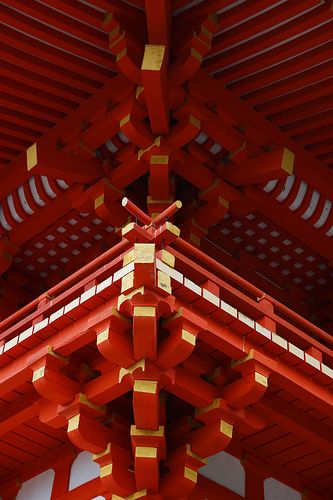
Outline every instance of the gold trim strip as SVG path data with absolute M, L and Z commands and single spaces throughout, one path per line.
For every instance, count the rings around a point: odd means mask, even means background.
M 188 331 L 183 329 L 182 332 L 181 336 L 183 340 L 184 340 L 190 344 L 194 346 L 195 346 L 196 342 L 196 336 Z
M 134 306 L 134 311 L 133 316 L 136 317 L 155 317 L 156 315 L 156 308 L 153 306 Z
M 139 446 L 135 448 L 135 457 L 140 458 L 151 458 L 156 459 L 157 457 L 157 448 L 155 447 L 149 447 Z
M 184 470 L 184 477 L 189 480 L 195 483 L 197 483 L 197 472 L 187 467 L 185 467 Z
M 135 380 L 134 384 L 133 391 L 143 393 L 156 394 L 157 390 L 157 381 L 143 380 Z

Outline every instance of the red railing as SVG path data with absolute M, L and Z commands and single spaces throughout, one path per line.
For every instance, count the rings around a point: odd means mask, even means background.
M 243 278 L 216 261 L 191 244 L 179 237 L 174 243 L 175 246 L 181 249 L 190 256 L 205 264 L 211 269 L 227 280 L 229 282 L 242 290 L 259 301 L 263 298 L 267 298 L 274 306 L 275 311 L 282 313 L 284 317 L 310 333 L 316 336 L 321 340 L 327 343 L 333 347 L 333 337 L 329 334 L 301 316 L 284 305 L 272 297 L 266 294 L 261 290 L 253 285 Z
M 303 345 L 314 346 L 331 357 L 333 353 L 326 345 L 333 347 L 333 337 L 324 331 L 273 298 L 269 296 L 246 280 L 205 254 L 199 249 L 181 238 L 177 238 L 172 245 L 180 249 L 192 259 L 192 263 L 196 261 L 195 267 L 201 275 L 210 274 L 209 278 L 228 290 L 229 295 L 236 297 L 243 302 L 244 306 L 250 307 L 257 317 L 264 315 L 260 307 L 260 301 L 265 297 L 274 307 L 274 313 L 265 312 L 265 315 L 270 317 L 288 332 L 302 340 Z M 98 274 L 102 274 L 106 265 L 110 269 L 110 261 L 118 256 L 117 262 L 120 262 L 120 256 L 132 245 L 129 241 L 123 240 L 86 265 L 10 316 L 0 323 L 0 341 L 11 336 L 30 321 L 44 313 L 52 306 L 59 303 L 60 295 L 66 292 L 65 296 L 84 286 Z M 180 202 L 176 202 L 154 221 L 145 214 L 131 202 L 125 198 L 122 204 L 129 212 L 148 226 L 164 222 L 166 218 L 173 215 L 181 206 Z M 176 252 L 178 262 L 187 260 L 180 253 Z M 49 304 L 41 305 L 46 298 L 52 300 Z M 209 268 L 213 272 L 209 274 Z M 279 312 L 283 317 L 278 316 Z
M 122 254 L 126 249 L 130 247 L 130 243 L 126 240 L 122 240 L 117 244 L 77 271 L 20 309 L 0 323 L 0 341 L 9 336 L 21 326 L 28 321 L 32 321 L 35 317 L 44 313 L 51 306 L 47 303 L 44 307 L 38 308 L 45 298 L 54 299 L 66 291 L 69 293 L 74 292 L 76 288 L 82 288 L 86 282 L 88 282 L 94 278 L 93 272 L 98 269 L 103 272 L 102 266 L 109 264 L 112 259 Z M 51 305 L 55 305 L 53 301 Z M 77 287 L 74 286 L 79 283 Z

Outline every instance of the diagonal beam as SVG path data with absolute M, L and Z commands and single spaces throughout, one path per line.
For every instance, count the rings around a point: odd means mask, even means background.
M 260 211 L 304 244 L 309 246 L 309 240 L 311 243 L 311 247 L 321 255 L 331 261 L 333 257 L 333 249 L 331 244 L 330 246 L 328 237 L 313 226 L 301 218 L 292 216 L 290 210 L 284 205 L 268 196 L 263 192 L 251 186 L 247 186 L 245 189 L 246 196 L 257 203 Z
M 291 151 L 286 148 L 280 148 L 272 152 L 258 156 L 247 160 L 238 165 L 226 166 L 224 171 L 226 179 L 236 185 L 257 184 L 267 182 L 272 179 L 276 179 L 283 178 L 293 173 L 294 155 Z
M 50 201 L 42 210 L 38 211 L 24 220 L 24 222 L 14 227 L 10 234 L 10 240 L 15 246 L 19 247 L 36 236 L 38 234 L 44 229 L 58 220 L 71 210 L 73 200 L 80 195 L 80 191 L 76 186 L 66 191 L 66 195 L 61 195 Z
M 55 148 L 56 144 L 59 142 L 67 144 L 78 139 L 78 137 L 82 129 L 82 123 L 93 123 L 99 118 L 100 114 L 104 115 L 107 111 L 110 98 L 110 95 L 115 102 L 124 98 L 124 93 L 128 95 L 131 91 L 133 86 L 120 75 L 110 81 L 101 89 L 57 125 L 43 136 L 37 143 Z M 17 187 L 27 180 L 31 176 L 31 172 L 27 171 L 24 155 L 21 155 L 11 163 L 11 168 L 6 171 L 2 176 L 0 187 L 0 200 L 5 197 Z
M 286 134 L 279 130 L 263 116 L 249 107 L 246 103 L 242 101 L 234 94 L 225 88 L 224 85 L 217 81 L 204 70 L 200 70 L 194 77 L 190 86 L 200 92 L 210 96 L 210 99 L 215 99 L 220 107 L 225 111 L 233 124 L 237 126 L 246 123 L 246 127 L 256 134 L 261 145 L 266 146 L 270 144 L 283 145 L 295 153 L 295 174 L 299 176 L 329 199 L 332 197 L 332 190 L 330 180 L 330 172 L 328 168 L 313 155 L 305 150 L 302 146 L 295 142 Z
M 167 50 L 165 45 L 151 45 L 145 45 L 144 55 L 141 68 L 142 80 L 144 88 L 144 95 L 150 121 L 151 130 L 155 134 L 167 134 L 169 130 L 169 117 L 168 94 L 167 69 L 167 61 L 168 57 Z
M 96 157 L 89 160 L 84 159 L 72 154 L 61 151 L 55 150 L 46 146 L 35 143 L 27 149 L 27 168 L 31 175 L 40 174 L 64 180 L 70 182 L 81 182 L 83 183 L 90 182 L 103 175 L 103 171 L 101 163 Z

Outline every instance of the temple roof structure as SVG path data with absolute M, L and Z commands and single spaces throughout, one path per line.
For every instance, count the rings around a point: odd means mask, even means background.
M 56 332 L 48 322 L 54 313 L 80 297 L 90 304 L 86 286 L 92 274 L 97 286 L 106 278 L 105 269 L 120 275 L 109 296 L 95 290 L 95 301 L 69 319 L 72 323 L 123 290 L 121 270 L 131 264 L 122 260 L 125 246 L 106 254 L 124 237 L 132 244 L 154 242 L 161 252 L 170 244 L 179 280 L 169 270 L 176 301 L 194 303 L 201 315 L 210 314 L 217 295 L 232 308 L 215 315 L 218 321 L 234 316 L 236 333 L 249 336 L 250 344 L 260 345 L 268 359 L 254 358 L 267 378 L 270 355 L 280 357 L 263 400 L 256 406 L 270 421 L 257 431 L 241 428 L 229 448 L 236 457 L 253 452 L 256 459 L 272 463 L 275 473 L 295 488 L 308 487 L 316 494 L 332 494 L 332 408 L 327 398 L 332 386 L 333 280 L 333 5 L 331 0 L 51 0 L 5 0 L 0 3 L 0 291 L 0 394 L 0 478 L 10 479 L 18 469 L 28 479 L 47 455 L 49 463 L 67 448 L 68 436 L 62 425 L 52 428 L 38 419 L 40 399 L 27 376 L 26 366 L 38 370 L 27 353 Z M 217 341 L 208 336 L 200 339 L 198 350 L 203 367 L 198 377 L 209 380 L 218 364 L 227 365 L 233 357 L 239 362 L 241 348 L 232 335 Z M 104 366 L 96 356 L 97 348 L 88 334 L 85 345 L 66 344 L 56 326 L 58 352 L 103 373 Z M 170 221 L 180 229 L 181 239 L 161 240 L 157 231 Z M 27 332 L 47 320 L 35 345 Z M 141 225 L 128 234 L 123 232 L 127 223 Z M 26 432 L 36 440 L 33 450 L 25 439 Z M 122 200 L 125 196 L 135 204 L 132 212 Z M 24 368 L 15 359 L 27 355 Z M 108 267 L 98 272 L 92 262 Z M 72 376 L 71 365 L 65 369 L 66 377 Z M 171 216 L 155 219 L 169 209 Z M 263 311 L 270 319 L 261 322 Z M 175 200 L 183 203 L 173 210 Z M 59 329 L 71 327 L 65 321 Z M 89 384 L 82 374 L 82 386 Z M 104 397 L 95 395 L 94 404 Z M 287 365 L 298 368 L 289 373 Z M 279 409 L 285 403 L 283 417 Z
M 333 211 L 332 205 L 332 6 L 330 1 L 183 1 L 172 1 L 171 58 L 177 62 L 190 43 L 189 38 L 203 17 L 216 12 L 218 22 L 213 28 L 211 46 L 202 56 L 201 68 L 193 81 L 193 92 L 208 85 L 212 103 L 219 99 L 218 114 L 230 136 L 227 141 L 218 125 L 212 121 L 183 146 L 189 156 L 207 165 L 211 179 L 201 184 L 176 168 L 177 188 L 190 209 L 191 203 L 202 204 L 199 193 L 220 177 L 227 179 L 230 162 L 226 161 L 245 141 L 252 154 L 280 147 L 287 147 L 296 155 L 293 174 L 275 181 L 273 173 L 254 185 L 242 184 L 243 178 L 231 184 L 245 202 L 231 204 L 224 218 L 208 228 L 202 244 L 206 251 L 320 325 L 332 330 L 331 308 Z M 112 165 L 118 165 L 130 150 L 127 135 L 112 124 L 108 133 L 92 138 L 81 129 L 89 126 L 91 108 L 101 99 L 112 109 L 121 101 L 120 87 L 125 92 L 121 67 L 116 63 L 116 49 L 109 48 L 109 26 L 104 23 L 106 13 L 112 10 L 119 19 L 121 33 L 128 33 L 134 60 L 142 58 L 145 42 L 156 37 L 166 21 L 145 20 L 144 1 L 30 1 L 10 0 L 1 3 L 1 77 L 0 158 L 2 174 L 0 231 L 15 247 L 16 254 L 12 268 L 25 280 L 26 275 L 41 283 L 59 280 L 59 267 L 70 268 L 78 262 L 77 251 L 86 262 L 92 249 L 82 246 L 85 234 L 69 223 L 78 212 L 68 201 L 77 188 L 76 178 L 55 180 L 51 176 L 33 176 L 25 167 L 25 150 L 35 142 L 54 147 L 75 142 L 80 134 L 81 149 L 97 151 Z M 94 216 L 90 212 L 87 219 L 79 215 L 79 224 L 95 238 L 92 245 L 99 253 L 100 235 L 107 244 L 111 229 L 108 224 L 93 225 Z M 145 180 L 143 169 L 139 180 L 132 176 L 117 183 L 120 189 L 133 189 Z M 60 247 L 56 255 L 48 255 L 40 249 L 50 241 Z M 103 174 L 94 170 L 87 182 L 97 179 Z M 180 114 L 179 110 L 172 115 L 175 122 Z M 62 226 L 67 232 L 56 231 Z

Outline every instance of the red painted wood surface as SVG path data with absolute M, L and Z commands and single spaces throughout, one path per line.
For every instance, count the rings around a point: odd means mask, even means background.
M 224 449 L 241 459 L 246 469 L 246 498 L 261 498 L 263 478 L 271 475 L 315 499 L 332 496 L 332 334 L 333 330 L 332 83 L 332 6 L 330 1 L 304 0 L 290 4 L 271 1 L 241 2 L 218 0 L 191 2 L 187 0 L 38 1 L 8 0 L 1 3 L 0 192 L 0 490 L 3 498 L 14 498 L 22 482 L 50 467 L 56 468 L 53 498 L 130 497 L 142 490 L 137 498 L 238 498 L 235 494 L 196 474 L 206 457 Z M 71 462 L 78 449 L 91 450 L 101 468 L 101 478 L 68 493 L 66 486 Z

